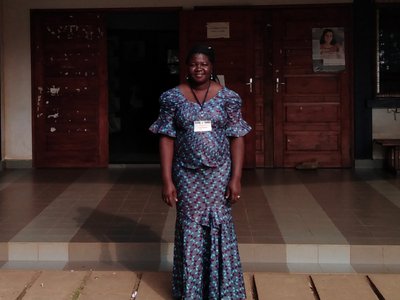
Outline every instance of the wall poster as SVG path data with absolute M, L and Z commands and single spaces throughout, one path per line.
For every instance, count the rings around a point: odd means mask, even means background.
M 328 28 L 312 28 L 312 49 L 313 71 L 316 72 L 337 72 L 345 70 L 345 62 L 344 27 L 330 27 Z

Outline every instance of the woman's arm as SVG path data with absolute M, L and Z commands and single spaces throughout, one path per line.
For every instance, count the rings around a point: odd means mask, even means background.
M 160 152 L 162 179 L 163 184 L 162 193 L 162 198 L 164 202 L 168 205 L 172 207 L 177 201 L 177 195 L 175 186 L 172 179 L 172 166 L 174 151 L 174 139 L 168 136 L 162 135 L 159 142 Z
M 227 189 L 226 196 L 233 204 L 240 198 L 241 186 L 241 182 L 242 170 L 244 158 L 244 137 L 235 137 L 230 139 L 230 143 L 231 157 L 232 161 L 231 178 Z

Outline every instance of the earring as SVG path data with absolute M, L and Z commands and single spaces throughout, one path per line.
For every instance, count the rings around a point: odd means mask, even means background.
M 214 78 L 213 74 L 211 74 L 210 79 L 213 80 L 214 80 Z

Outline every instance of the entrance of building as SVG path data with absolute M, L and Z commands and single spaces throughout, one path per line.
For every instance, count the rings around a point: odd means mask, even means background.
M 245 138 L 246 146 L 245 167 L 294 167 L 314 164 L 320 167 L 350 167 L 352 162 L 351 32 L 351 6 L 340 6 L 250 9 L 200 9 L 192 11 L 109 12 L 43 11 L 33 12 L 32 24 L 33 58 L 33 111 L 34 167 L 104 167 L 110 163 L 158 163 L 158 138 L 148 133 L 148 128 L 158 115 L 158 99 L 161 92 L 178 84 L 184 78 L 183 67 L 176 59 L 184 57 L 189 47 L 196 43 L 208 43 L 216 49 L 217 71 L 226 86 L 239 93 L 243 101 L 243 114 L 254 130 Z M 322 30 L 329 27 L 338 29 L 343 35 L 345 61 L 342 68 L 321 70 L 315 68 L 313 58 L 313 30 Z

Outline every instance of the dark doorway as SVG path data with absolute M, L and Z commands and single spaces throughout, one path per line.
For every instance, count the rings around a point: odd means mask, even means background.
M 152 122 L 157 118 L 159 107 L 158 100 L 161 93 L 166 90 L 175 86 L 179 83 L 178 53 L 179 41 L 179 12 L 118 12 L 109 14 L 107 19 L 108 51 L 109 127 L 109 157 L 110 163 L 159 163 L 158 146 L 158 137 L 150 133 L 148 129 Z

